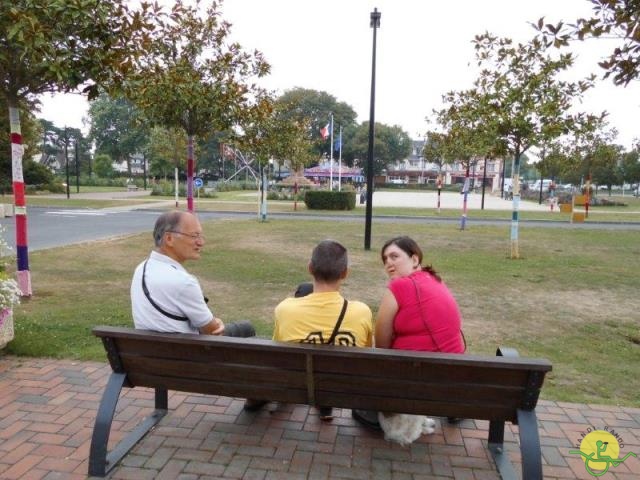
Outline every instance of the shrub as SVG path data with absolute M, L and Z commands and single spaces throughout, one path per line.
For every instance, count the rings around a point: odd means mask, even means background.
M 112 187 L 116 186 L 119 187 L 126 187 L 127 183 L 127 179 L 122 177 L 101 177 L 96 174 L 91 176 L 87 175 L 81 175 L 80 180 L 80 184 L 84 186 L 89 186 Z M 139 186 L 142 186 L 142 179 L 141 182 Z
M 355 208 L 355 196 L 353 192 L 345 191 L 307 191 L 305 194 L 304 201 L 308 209 L 325 210 L 351 210 Z
M 151 196 L 175 196 L 175 182 L 166 180 L 161 180 L 152 185 Z M 199 194 L 194 187 L 193 192 L 194 197 L 205 198 L 217 198 L 217 194 L 214 189 L 201 188 Z M 179 182 L 178 197 L 186 197 L 187 194 L 184 182 Z M 142 184 L 138 185 L 138 181 L 134 182 L 141 188 Z
M 236 191 L 241 190 L 258 190 L 257 182 L 232 181 L 227 182 L 219 181 L 216 184 L 216 190 L 220 192 Z
M 295 200 L 300 201 L 304 201 L 304 193 L 299 191 L 296 195 L 290 189 L 281 189 L 280 191 L 273 189 L 268 191 L 267 196 L 267 200 L 274 200 L 293 201 Z

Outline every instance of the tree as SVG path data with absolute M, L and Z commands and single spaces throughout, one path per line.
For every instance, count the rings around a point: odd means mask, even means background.
M 255 118 L 248 116 L 241 124 L 242 135 L 237 135 L 237 142 L 243 152 L 248 156 L 256 160 L 261 172 L 261 206 L 260 210 L 262 220 L 266 219 L 266 167 L 270 159 L 275 158 L 281 160 L 288 159 L 294 171 L 299 165 L 307 164 L 312 157 L 311 152 L 311 143 L 307 137 L 308 124 L 289 118 L 284 104 L 274 104 L 269 101 L 269 105 L 265 105 L 258 111 L 262 112 L 269 111 L 268 117 L 261 114 Z
M 390 126 L 376 122 L 375 127 L 374 144 L 373 175 L 381 175 L 388 166 L 393 163 L 405 159 L 411 153 L 412 145 L 411 139 L 407 133 L 403 131 L 400 126 Z M 363 122 L 356 130 L 350 145 L 346 150 L 346 154 L 347 158 L 351 157 L 362 162 L 363 172 L 365 177 L 368 175 L 366 162 L 363 160 L 367 158 L 368 149 L 369 122 Z
M 23 151 L 20 117 L 20 108 L 44 92 L 57 91 L 72 91 L 82 86 L 89 95 L 95 95 L 100 84 L 117 84 L 126 76 L 137 52 L 146 42 L 146 35 L 150 28 L 149 19 L 155 17 L 155 8 L 143 2 L 139 11 L 129 10 L 126 0 L 113 0 L 102 2 L 91 0 L 14 0 L 0 2 L 0 38 L 2 45 L 0 52 L 0 97 L 7 102 L 9 110 L 14 189 L 15 214 L 17 238 L 25 239 L 24 244 L 17 245 L 18 283 L 25 297 L 32 293 L 28 261 L 27 224 L 22 165 Z
M 343 140 L 345 139 L 348 131 L 351 135 L 357 125 L 357 115 L 351 106 L 343 102 L 338 102 L 335 97 L 325 92 L 310 89 L 294 88 L 285 92 L 276 100 L 277 104 L 282 105 L 282 110 L 284 117 L 295 121 L 300 125 L 307 124 L 307 137 L 313 143 L 312 147 L 317 157 L 329 152 L 330 145 L 328 140 L 323 140 L 320 135 L 320 131 L 329 121 L 331 115 L 333 113 L 335 130 L 340 125 L 344 127 Z M 346 146 L 350 142 L 342 141 Z
M 630 151 L 623 154 L 620 170 L 623 182 L 631 184 L 636 184 L 636 191 L 640 190 L 640 146 L 636 144 L 635 148 Z
M 437 164 L 439 173 L 440 173 L 445 164 L 449 162 L 446 156 L 445 144 L 446 138 L 445 134 L 432 131 L 428 131 L 422 154 L 424 158 L 427 162 Z
M 480 160 L 484 162 L 484 171 L 486 175 L 487 160 L 505 156 L 507 151 L 506 143 L 498 133 L 496 123 L 487 121 L 492 115 L 490 103 L 486 94 L 475 88 L 467 91 L 455 92 L 450 92 L 443 97 L 446 107 L 435 113 L 437 121 L 447 132 L 444 138 L 444 155 L 450 162 L 459 161 L 465 168 L 465 177 L 463 204 L 463 213 L 461 219 L 461 229 L 465 229 L 466 217 L 467 196 L 471 187 L 470 176 L 470 167 Z M 482 183 L 482 208 L 484 208 L 485 182 L 486 176 Z
M 158 176 L 167 179 L 168 175 L 172 174 L 175 169 L 184 169 L 186 163 L 184 153 L 187 145 L 185 133 L 181 128 L 168 129 L 160 126 L 156 126 L 151 129 L 147 147 L 150 173 L 154 176 Z
M 611 37 L 620 39 L 621 43 L 617 46 L 606 60 L 599 62 L 599 66 L 605 70 L 605 78 L 613 75 L 613 82 L 617 85 L 626 85 L 640 76 L 640 0 L 589 0 L 593 5 L 593 15 L 589 18 L 578 18 L 573 24 L 566 24 L 562 21 L 555 24 L 545 24 L 544 17 L 540 18 L 535 26 L 542 34 L 542 38 L 548 46 L 553 45 L 557 47 L 566 46 L 573 40 L 584 40 L 588 38 Z
M 622 146 L 613 144 L 601 144 L 596 146 L 595 150 L 592 152 L 590 160 L 591 164 L 592 180 L 596 185 L 606 185 L 610 196 L 612 186 L 622 184 L 622 176 L 619 167 L 622 162 L 622 156 L 624 150 Z
M 166 18 L 159 17 L 151 41 L 151 53 L 145 55 L 128 76 L 123 91 L 125 96 L 140 108 L 144 115 L 152 124 L 172 128 L 182 128 L 187 134 L 187 203 L 189 211 L 193 211 L 194 138 L 205 137 L 216 131 L 224 131 L 239 123 L 249 113 L 255 118 L 262 114 L 266 92 L 252 81 L 267 74 L 270 68 L 260 52 L 246 53 L 238 43 L 227 43 L 230 25 L 221 18 L 220 8 L 221 2 L 212 2 L 205 12 L 200 12 L 197 5 L 189 6 L 178 0 Z
M 118 163 L 126 163 L 129 178 L 131 176 L 131 156 L 140 152 L 148 140 L 148 132 L 140 118 L 141 116 L 136 107 L 124 98 L 113 99 L 105 94 L 101 94 L 98 98 L 91 102 L 89 108 L 89 116 L 91 123 L 89 137 L 96 145 L 96 153 L 108 155 Z
M 540 173 L 541 177 L 556 180 L 567 166 L 569 162 L 569 157 L 568 148 L 559 141 L 553 141 L 548 145 L 543 147 L 542 151 L 541 160 L 536 165 L 536 166 Z
M 94 169 L 97 176 L 101 178 L 112 178 L 114 174 L 114 170 L 112 164 L 113 162 L 111 158 L 108 154 L 96 154 L 94 160 Z
M 533 146 L 545 144 L 556 138 L 574 131 L 590 131 L 599 117 L 582 113 L 571 113 L 572 105 L 594 84 L 594 76 L 575 82 L 558 79 L 560 73 L 570 68 L 573 62 L 572 54 L 561 54 L 554 58 L 547 53 L 548 46 L 537 37 L 526 43 L 515 45 L 509 38 L 499 38 L 487 33 L 475 37 L 476 60 L 481 69 L 479 77 L 475 83 L 478 98 L 483 106 L 481 110 L 484 120 L 498 136 L 514 159 L 513 183 L 514 187 L 513 212 L 513 223 L 511 231 L 511 258 L 519 258 L 518 231 L 519 180 L 521 155 Z

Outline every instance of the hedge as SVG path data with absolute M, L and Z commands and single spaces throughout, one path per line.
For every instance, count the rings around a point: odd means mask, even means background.
M 308 209 L 323 210 L 351 210 L 355 208 L 356 197 L 353 191 L 322 191 L 307 191 L 305 194 L 304 201 Z

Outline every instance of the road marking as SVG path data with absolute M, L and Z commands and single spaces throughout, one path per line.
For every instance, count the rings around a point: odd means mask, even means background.
M 49 215 L 61 215 L 74 216 L 78 215 L 83 216 L 81 215 L 88 216 L 106 216 L 107 213 L 99 211 L 74 210 L 73 210 L 67 210 L 63 211 L 47 211 L 46 214 Z

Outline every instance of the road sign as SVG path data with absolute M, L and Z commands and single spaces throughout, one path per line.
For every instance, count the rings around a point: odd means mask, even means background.
M 202 178 L 196 177 L 193 181 L 194 185 L 196 188 L 200 188 L 203 186 L 203 182 Z

